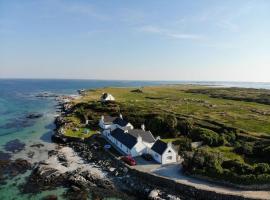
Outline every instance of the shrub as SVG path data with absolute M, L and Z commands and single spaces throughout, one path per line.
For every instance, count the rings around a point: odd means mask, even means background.
M 227 169 L 237 174 L 243 175 L 247 174 L 251 174 L 255 171 L 254 170 L 253 166 L 250 165 L 246 163 L 241 162 L 238 160 L 227 160 L 229 161 L 225 161 L 222 163 L 222 167 Z
M 158 134 L 162 134 L 163 137 L 174 137 L 176 136 L 176 132 L 177 120 L 174 116 L 170 115 L 157 115 L 159 116 L 149 117 L 145 122 L 147 127 L 154 133 Z
M 225 140 L 229 143 L 234 143 L 236 139 L 236 134 L 233 132 L 224 132 L 223 136 Z
M 192 141 L 188 138 L 183 138 L 185 137 L 181 138 L 173 142 L 173 144 L 179 146 L 178 152 L 181 156 L 183 152 L 186 151 L 190 151 L 192 150 L 191 143 Z
M 223 138 L 217 133 L 211 130 L 203 128 L 196 128 L 194 129 L 193 129 L 190 136 L 193 141 L 203 141 L 205 145 L 206 144 L 210 146 L 215 146 L 222 145 L 223 143 Z
M 258 163 L 255 168 L 255 172 L 257 175 L 266 173 L 270 173 L 270 166 L 266 163 Z
M 185 135 L 189 135 L 191 132 L 194 126 L 194 121 L 191 119 L 186 119 L 182 120 L 179 120 L 178 123 L 177 128 L 181 133 L 181 134 Z
M 247 142 L 243 142 L 245 143 L 239 143 L 236 147 L 234 151 L 239 154 L 243 154 L 249 156 L 249 155 L 253 155 L 253 147 L 254 147 L 253 143 Z

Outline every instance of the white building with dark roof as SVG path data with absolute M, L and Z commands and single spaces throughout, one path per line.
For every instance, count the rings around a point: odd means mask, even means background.
M 119 117 L 103 116 L 101 116 L 99 123 L 100 128 L 103 129 L 103 133 L 104 131 L 108 133 L 110 133 L 108 132 L 115 130 L 113 129 L 119 128 L 123 130 L 128 130 L 133 129 L 133 125 L 130 123 L 124 120 L 121 114 L 120 113 Z
M 158 139 L 151 148 L 150 154 L 152 155 L 152 156 L 158 163 L 165 164 L 173 163 L 177 162 L 177 155 L 178 155 L 175 149 L 173 148 L 171 143 L 166 143 Z
M 115 101 L 115 99 L 111 94 L 107 93 L 103 93 L 101 97 L 100 98 L 101 102 L 104 102 Z
M 143 154 L 145 152 L 146 146 L 142 143 L 142 139 L 140 136 L 136 137 L 121 129 L 117 128 L 115 130 L 111 131 L 112 132 L 108 135 L 108 139 L 122 151 L 120 152 L 126 155 L 130 155 L 133 157 L 139 156 Z
M 146 153 L 151 154 L 154 160 L 162 164 L 166 164 L 173 163 L 177 161 L 177 153 L 173 148 L 171 143 L 166 143 L 160 140 L 160 138 L 155 138 L 150 131 L 146 131 L 143 124 L 141 129 L 134 129 L 132 125 L 123 119 L 121 115 L 118 117 L 102 116 L 99 125 L 102 129 L 102 133 L 107 140 L 111 142 L 115 146 L 119 149 L 120 153 L 126 155 L 130 155 L 133 157 L 139 156 Z

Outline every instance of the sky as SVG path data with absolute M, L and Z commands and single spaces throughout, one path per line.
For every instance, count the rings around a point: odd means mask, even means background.
M 48 78 L 81 79 L 139 80 L 173 80 L 202 81 L 245 81 L 270 82 L 270 0 L 228 0 L 224 1 L 210 0 L 109 0 L 0 0 L 0 78 Z

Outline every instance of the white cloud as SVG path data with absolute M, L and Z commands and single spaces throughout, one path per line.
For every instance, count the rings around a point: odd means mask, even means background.
M 199 39 L 203 39 L 203 36 L 195 34 L 185 33 L 179 33 L 179 32 L 167 29 L 165 29 L 155 26 L 149 25 L 147 26 L 143 26 L 139 28 L 137 28 L 138 31 L 146 33 L 159 34 L 157 35 L 165 36 L 169 38 L 176 39 L 193 39 L 197 40 Z

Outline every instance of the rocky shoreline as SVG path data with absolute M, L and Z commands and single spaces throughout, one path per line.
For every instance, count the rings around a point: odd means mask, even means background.
M 58 101 L 57 107 L 59 115 L 55 118 L 55 129 L 52 138 L 53 143 L 49 143 L 35 142 L 27 145 L 16 139 L 8 142 L 4 147 L 6 152 L 0 151 L 0 186 L 4 184 L 9 179 L 25 173 L 30 172 L 25 179 L 25 183 L 21 183 L 19 187 L 22 194 L 34 195 L 44 191 L 54 190 L 60 188 L 66 188 L 62 198 L 75 200 L 98 199 L 103 199 L 109 197 L 128 200 L 129 199 L 169 200 L 202 199 L 245 199 L 240 197 L 226 196 L 219 198 L 215 194 L 210 198 L 210 192 L 203 191 L 201 196 L 199 189 L 180 185 L 179 187 L 170 185 L 171 183 L 165 181 L 163 185 L 161 179 L 153 177 L 148 174 L 138 174 L 131 168 L 127 166 L 115 156 L 102 147 L 107 143 L 100 134 L 96 134 L 87 139 L 72 138 L 63 135 L 63 130 L 68 123 L 65 116 L 72 112 L 71 96 L 70 98 L 58 96 L 56 100 Z M 57 195 L 48 195 L 44 200 L 58 200 Z M 30 114 L 27 118 L 30 120 L 43 116 L 38 114 Z
M 105 141 L 101 136 L 97 135 L 96 136 L 84 141 L 80 141 L 79 139 L 70 138 L 66 137 L 61 134 L 61 128 L 65 123 L 63 118 L 60 115 L 56 120 L 57 128 L 52 140 L 62 145 L 59 146 L 69 147 L 86 163 L 87 163 L 93 167 L 87 172 L 80 170 L 75 171 L 71 174 L 64 175 L 65 179 L 61 181 L 71 187 L 71 193 L 74 188 L 80 188 L 80 191 L 93 193 L 101 199 L 107 197 L 117 197 L 123 199 L 168 199 L 172 200 L 183 199 L 193 199 L 182 196 L 180 198 L 179 194 L 174 194 L 174 192 L 167 189 L 161 188 L 137 177 L 130 173 L 128 168 L 114 157 L 103 149 L 102 145 Z M 93 176 L 92 172 L 95 168 L 105 176 Z M 64 177 L 61 175 L 60 179 Z M 36 173 L 40 175 L 40 172 Z
M 98 134 L 88 139 L 84 140 L 74 138 L 70 138 L 63 135 L 61 130 L 66 124 L 64 116 L 70 112 L 72 107 L 69 97 L 57 97 L 59 111 L 58 109 L 59 116 L 55 120 L 56 128 L 52 137 L 53 144 L 39 142 L 35 142 L 30 144 L 25 144 L 18 140 L 9 141 L 5 146 L 6 152 L 0 152 L 0 185 L 4 185 L 5 181 L 18 175 L 30 172 L 25 179 L 25 182 L 18 185 L 21 193 L 24 194 L 34 195 L 44 191 L 54 190 L 61 187 L 67 188 L 63 195 L 65 199 L 81 200 L 92 199 L 103 199 L 109 197 L 121 199 L 168 199 L 172 200 L 185 199 L 192 199 L 174 193 L 168 189 L 160 188 L 153 184 L 150 184 L 147 180 L 143 180 L 130 173 L 130 169 L 103 148 L 105 142 L 103 138 Z M 49 195 L 43 199 L 58 199 L 57 195 Z M 41 115 L 35 114 L 30 114 L 29 119 L 41 117 Z
M 169 189 L 159 188 L 155 185 L 151 184 L 146 180 L 143 180 L 130 173 L 128 167 L 127 167 L 104 149 L 103 146 L 106 141 L 99 135 L 95 135 L 89 139 L 85 140 L 79 140 L 81 139 L 67 137 L 62 134 L 62 130 L 66 123 L 64 116 L 71 111 L 72 107 L 69 102 L 64 101 L 64 102 L 58 104 L 61 109 L 61 115 L 56 118 L 55 122 L 56 128 L 53 136 L 52 137 L 52 141 L 59 144 L 59 149 L 54 152 L 52 156 L 58 155 L 58 161 L 60 154 L 60 163 L 67 166 L 68 168 L 72 168 L 67 156 L 60 153 L 64 148 L 69 148 L 82 162 L 78 168 L 71 172 L 67 172 L 63 173 L 55 172 L 55 168 L 48 169 L 48 163 L 41 163 L 31 176 L 36 178 L 36 180 L 44 179 L 40 182 L 50 183 L 52 179 L 57 182 L 49 185 L 53 185 L 57 186 L 59 184 L 67 186 L 69 189 L 67 193 L 78 192 L 80 195 L 90 193 L 98 199 L 102 199 L 106 197 L 116 197 L 122 199 L 167 199 L 171 200 L 186 199 L 193 199 L 189 197 L 180 196 L 173 191 L 169 191 Z M 88 170 L 84 170 L 86 165 L 88 165 Z M 97 173 L 92 173 L 94 171 Z

